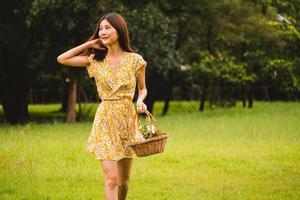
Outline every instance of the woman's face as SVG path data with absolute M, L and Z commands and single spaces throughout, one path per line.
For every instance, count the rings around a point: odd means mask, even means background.
M 101 21 L 99 28 L 99 33 L 98 33 L 100 38 L 102 42 L 105 46 L 110 46 L 117 42 L 118 42 L 118 34 L 115 28 L 105 19 Z

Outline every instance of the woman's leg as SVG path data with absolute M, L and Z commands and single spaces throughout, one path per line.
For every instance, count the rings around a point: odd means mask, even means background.
M 123 158 L 117 162 L 118 176 L 118 200 L 125 200 L 126 198 L 127 193 L 128 189 L 129 182 L 131 169 L 132 163 L 133 158 Z
M 104 187 L 105 193 L 105 199 L 108 200 L 118 200 L 118 189 L 118 177 L 117 162 L 115 161 L 107 160 L 103 160 L 102 162 L 102 166 L 104 174 L 105 188 Z

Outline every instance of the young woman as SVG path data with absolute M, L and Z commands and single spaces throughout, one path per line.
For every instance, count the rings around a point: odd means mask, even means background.
M 91 133 L 88 139 L 87 150 L 91 153 L 95 155 L 97 160 L 101 160 L 105 183 L 105 196 L 107 200 L 122 200 L 126 198 L 132 163 L 133 153 L 127 144 L 141 136 L 136 135 L 136 130 L 138 123 L 136 110 L 141 113 L 148 109 L 143 102 L 146 97 L 147 93 L 145 82 L 145 71 L 146 63 L 142 57 L 138 54 L 133 52 L 130 44 L 127 25 L 123 17 L 116 13 L 109 13 L 100 18 L 96 29 L 94 33 L 88 41 L 80 45 L 65 52 L 57 57 L 57 61 L 62 64 L 75 67 L 79 67 L 86 66 L 89 76 L 94 78 L 96 82 L 98 94 L 101 101 L 96 113 Z M 137 110 L 132 102 L 137 82 L 138 88 Z

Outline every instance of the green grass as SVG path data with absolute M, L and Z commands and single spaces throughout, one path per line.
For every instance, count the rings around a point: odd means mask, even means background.
M 164 153 L 144 158 L 135 158 L 132 171 L 128 200 L 167 200 L 234 199 L 250 200 L 257 199 L 300 199 L 300 103 L 256 103 L 252 110 L 242 108 L 240 104 L 233 108 L 224 109 L 218 108 L 209 109 L 203 113 L 197 113 L 197 102 L 172 102 L 169 115 L 162 117 L 158 115 L 163 103 L 156 104 L 154 113 L 162 129 L 169 132 L 170 136 Z M 103 177 L 99 162 L 91 155 L 86 152 L 85 147 L 92 123 L 91 118 L 92 112 L 88 114 L 87 121 L 74 124 L 64 124 L 54 120 L 50 123 L 33 123 L 22 126 L 16 126 L 0 125 L 0 199 L 7 199 L 11 200 L 20 199 L 51 199 L 74 200 L 103 199 Z M 58 108 L 58 104 L 47 106 L 31 106 L 30 110 L 38 116 L 42 107 L 45 116 Z

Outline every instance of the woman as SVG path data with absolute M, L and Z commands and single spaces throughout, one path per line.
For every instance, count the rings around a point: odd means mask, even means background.
M 136 111 L 140 113 L 146 111 L 147 107 L 143 102 L 146 97 L 147 93 L 145 82 L 145 71 L 146 63 L 140 54 L 134 53 L 130 45 L 128 31 L 126 23 L 122 16 L 116 13 L 109 13 L 100 18 L 96 29 L 94 33 L 88 41 L 76 47 L 69 50 L 57 57 L 57 61 L 62 64 L 75 67 L 86 66 L 89 76 L 95 78 L 98 92 L 101 102 L 96 113 L 91 133 L 88 139 L 87 150 L 95 155 L 97 160 L 101 160 L 104 175 L 105 185 L 105 196 L 107 200 L 122 200 L 126 198 L 132 163 L 133 153 L 129 147 L 128 144 L 139 136 L 135 132 L 138 122 Z M 137 81 L 138 89 L 137 109 L 136 110 L 132 102 Z

